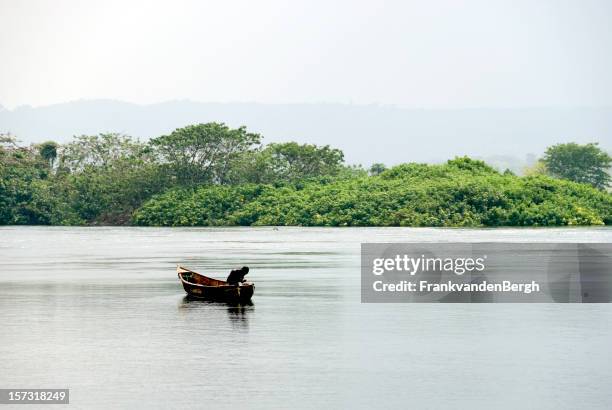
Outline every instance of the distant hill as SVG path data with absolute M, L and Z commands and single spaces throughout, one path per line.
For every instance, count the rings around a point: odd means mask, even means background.
M 0 108 L 0 132 L 9 132 L 26 142 L 37 142 L 49 139 L 65 142 L 77 134 L 92 134 L 102 132 L 120 132 L 145 139 L 167 133 L 176 128 L 199 122 L 220 121 L 232 126 L 246 125 L 249 129 L 264 134 L 264 143 L 291 140 L 331 145 L 343 149 L 348 162 L 369 165 L 374 162 L 383 162 L 390 165 L 408 161 L 437 162 L 459 155 L 469 155 L 486 159 L 503 158 L 504 165 L 516 162 L 517 167 L 525 161 L 527 153 L 540 155 L 547 146 L 560 142 L 575 141 L 581 143 L 598 141 L 606 149 L 612 149 L 612 108 L 558 108 L 421 110 L 379 105 L 320 104 L 203 103 L 188 101 L 173 101 L 148 105 L 142 105 L 110 100 L 84 100 L 34 108 L 26 106 L 10 110 Z

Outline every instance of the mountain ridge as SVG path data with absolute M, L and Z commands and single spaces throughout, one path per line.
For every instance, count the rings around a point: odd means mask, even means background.
M 311 103 L 269 104 L 249 102 L 233 102 L 223 103 L 176 100 L 144 105 L 112 99 L 87 99 L 36 107 L 22 106 L 10 109 L 0 106 L 0 132 L 10 132 L 26 143 L 51 139 L 64 143 L 75 135 L 105 132 L 119 132 L 143 139 L 162 135 L 189 124 L 213 121 L 223 122 L 233 127 L 245 125 L 249 130 L 263 134 L 265 143 L 293 140 L 303 143 L 329 144 L 345 151 L 347 162 L 368 165 L 374 162 L 383 162 L 390 165 L 407 161 L 436 162 L 459 155 L 468 155 L 477 157 L 504 156 L 520 159 L 529 154 L 540 155 L 547 146 L 562 142 L 574 141 L 579 143 L 600 142 L 604 149 L 612 149 L 612 107 L 465 108 L 461 109 L 412 109 L 380 104 L 359 105 L 335 103 Z

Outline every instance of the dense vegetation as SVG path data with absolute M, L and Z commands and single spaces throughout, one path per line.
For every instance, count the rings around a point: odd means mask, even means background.
M 124 135 L 111 133 L 92 136 L 78 136 L 64 146 L 51 142 L 26 147 L 18 145 L 16 139 L 9 135 L 0 135 L 0 224 L 40 224 L 63 225 L 96 224 L 126 224 L 131 223 L 133 211 L 154 195 L 170 189 L 232 184 L 286 182 L 322 176 L 331 177 L 357 174 L 360 170 L 343 165 L 343 155 L 340 150 L 308 144 L 286 143 L 261 146 L 259 134 L 247 132 L 245 128 L 232 129 L 223 124 L 209 123 L 185 127 L 145 143 Z
M 612 196 L 587 185 L 540 176 L 522 178 L 509 174 L 501 174 L 483 163 L 466 158 L 459 158 L 442 165 L 406 164 L 389 169 L 376 176 L 312 181 L 308 183 L 271 185 L 206 186 L 193 190 L 178 189 L 172 190 L 149 201 L 135 213 L 134 222 L 141 225 L 182 226 L 249 225 L 356 226 L 539 226 L 612 224 Z
M 597 170 L 606 166 L 605 157 L 593 151 L 593 144 L 585 147 L 576 145 L 548 151 L 544 159 L 530 176 L 520 178 L 509 172 L 501 173 L 482 162 L 459 157 L 442 165 L 404 164 L 388 169 L 381 163 L 374 164 L 368 172 L 359 167 L 346 167 L 341 150 L 294 142 L 262 145 L 261 136 L 242 128 L 232 129 L 222 124 L 210 123 L 185 127 L 145 143 L 120 134 L 105 134 L 75 137 L 69 144 L 59 145 L 51 141 L 27 147 L 19 146 L 11 135 L 0 136 L 0 224 L 129 224 L 163 226 L 274 225 L 329 226 L 543 226 L 612 224 L 612 195 L 604 189 L 609 181 Z M 569 162 L 568 166 L 562 165 L 576 156 L 600 161 Z M 581 178 L 580 183 L 545 175 L 575 179 Z M 580 163 L 588 164 L 589 170 L 581 168 Z

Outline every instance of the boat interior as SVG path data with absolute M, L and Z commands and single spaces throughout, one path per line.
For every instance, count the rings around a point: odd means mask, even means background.
M 184 270 L 180 272 L 181 277 L 186 281 L 190 283 L 195 284 L 206 286 L 224 286 L 228 285 L 227 282 L 211 278 L 198 274 L 194 272 Z

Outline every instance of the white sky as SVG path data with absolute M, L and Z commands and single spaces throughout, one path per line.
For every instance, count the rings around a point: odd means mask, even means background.
M 0 0 L 0 104 L 10 108 L 23 104 L 40 105 L 87 98 L 109 98 L 141 103 L 178 99 L 221 102 L 250 101 L 273 103 L 300 102 L 338 102 L 395 104 L 408 107 L 435 108 L 612 105 L 612 1 L 549 1 L 545 0 L 477 1 L 442 0 L 400 1 L 263 1 L 142 1 Z

